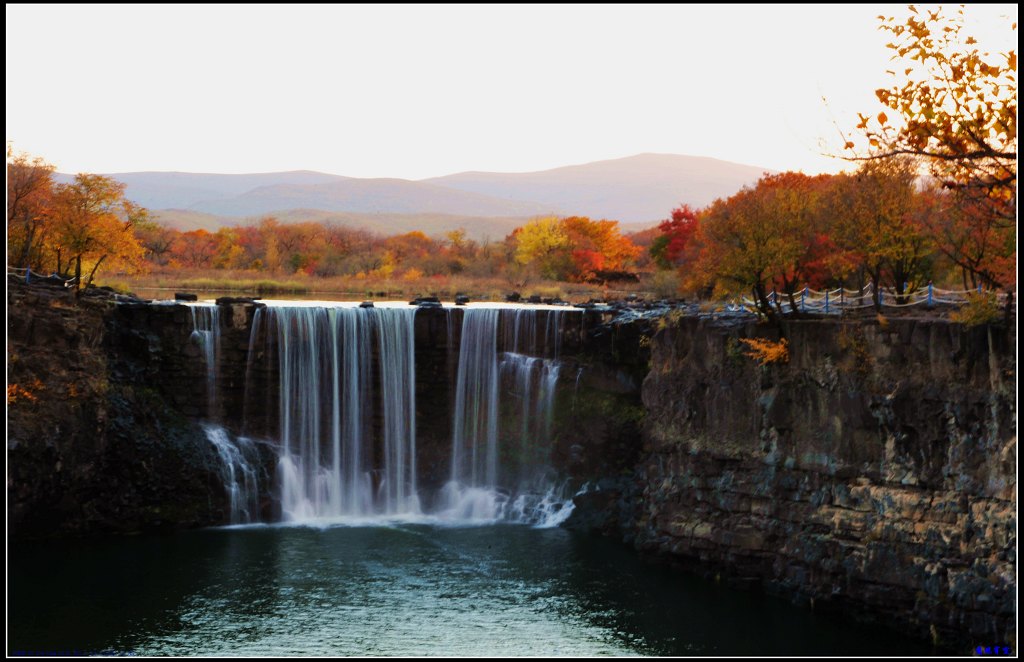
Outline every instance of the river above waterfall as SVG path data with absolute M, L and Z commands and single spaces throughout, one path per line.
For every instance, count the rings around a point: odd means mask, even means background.
M 631 550 L 611 541 L 560 529 L 539 529 L 507 524 L 470 527 L 400 524 L 352 527 L 253 526 L 203 530 L 166 535 L 67 543 L 29 543 L 12 546 L 9 555 L 9 595 L 8 654 L 86 653 L 152 655 L 556 655 L 910 655 L 930 653 L 927 647 L 888 631 L 790 605 L 781 599 L 748 592 L 644 563 Z

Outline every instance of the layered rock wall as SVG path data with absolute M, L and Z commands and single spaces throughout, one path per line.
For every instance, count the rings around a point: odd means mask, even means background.
M 122 314 L 130 311 L 108 295 L 75 297 L 63 288 L 29 287 L 9 279 L 7 329 L 8 389 L 7 430 L 8 534 L 17 537 L 49 537 L 210 525 L 224 521 L 227 504 L 216 453 L 196 421 L 187 416 L 206 397 L 191 373 L 203 368 L 181 355 L 191 329 L 184 322 L 182 307 L 155 307 L 144 323 L 128 324 Z M 170 344 L 179 351 L 166 352 Z
M 646 419 L 631 520 L 618 530 L 640 549 L 741 584 L 758 584 L 815 606 L 883 617 L 921 636 L 944 642 L 1015 642 L 1016 508 L 1015 332 L 983 327 L 968 329 L 945 321 L 901 319 L 880 323 L 793 322 L 787 325 L 790 361 L 761 367 L 745 355 L 739 337 L 778 337 L 778 332 L 753 325 L 726 327 L 685 317 L 653 337 L 651 371 L 642 388 Z

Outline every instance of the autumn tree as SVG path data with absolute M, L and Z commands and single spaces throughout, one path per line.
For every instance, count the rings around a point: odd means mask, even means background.
M 533 220 L 523 226 L 516 228 L 511 236 L 515 247 L 514 259 L 517 264 L 534 267 L 543 278 L 559 279 L 567 270 L 569 239 L 558 217 L 541 217 Z
M 652 266 L 657 266 L 656 258 L 651 254 L 651 248 L 662 234 L 658 227 L 656 226 L 640 230 L 628 232 L 622 235 L 641 250 L 634 262 L 635 266 L 638 270 L 649 271 Z
M 436 249 L 435 242 L 421 231 L 412 231 L 400 235 L 396 235 L 385 239 L 384 244 L 385 249 L 391 251 L 398 263 L 425 257 Z
M 892 85 L 875 91 L 886 110 L 871 116 L 861 114 L 859 127 L 870 148 L 869 154 L 852 157 L 858 160 L 884 160 L 907 155 L 920 159 L 930 175 L 951 193 L 950 201 L 968 213 L 960 215 L 947 236 L 938 236 L 938 246 L 948 257 L 989 287 L 1007 283 L 992 270 L 977 265 L 1015 262 L 1017 109 L 1016 50 L 998 53 L 981 50 L 976 39 L 964 32 L 964 5 L 951 17 L 942 8 L 924 11 L 910 5 L 910 15 L 904 19 L 880 16 L 881 28 L 894 38 L 888 45 L 896 65 L 889 73 L 894 79 Z M 846 147 L 853 150 L 857 147 L 853 140 L 847 140 Z M 962 250 L 972 243 L 980 250 Z
M 916 168 L 912 159 L 905 158 L 863 162 L 856 173 L 837 175 L 829 200 L 835 222 L 835 236 L 851 267 L 862 271 L 873 287 L 873 303 L 880 311 L 881 303 L 880 294 L 884 285 L 892 286 L 898 295 L 904 295 L 906 285 L 924 276 L 923 267 L 933 248 L 921 216 L 927 212 L 917 190 Z
M 14 156 L 8 145 L 7 160 L 7 215 L 8 265 L 22 268 L 31 267 L 42 268 L 44 236 L 52 211 L 53 177 L 54 167 L 38 157 L 32 158 L 24 152 Z
M 586 217 L 573 216 L 560 219 L 556 217 L 539 218 L 515 230 L 509 239 L 514 246 L 514 259 L 516 264 L 528 266 L 536 270 L 542 277 L 554 280 L 572 280 L 581 282 L 599 280 L 604 274 L 623 271 L 632 265 L 640 252 L 639 248 L 620 232 L 618 222 L 610 220 L 593 220 Z
M 145 251 L 144 258 L 151 263 L 158 266 L 166 266 L 171 263 L 173 256 L 172 248 L 181 232 L 154 221 L 136 225 L 134 229 L 137 239 Z
M 222 227 L 214 235 L 216 242 L 216 252 L 212 260 L 213 267 L 219 269 L 245 269 L 250 263 L 246 251 L 241 242 L 241 233 L 238 227 Z
M 656 264 L 659 268 L 666 269 L 680 267 L 698 224 L 697 218 L 698 212 L 685 204 L 671 211 L 670 218 L 662 221 L 658 226 L 659 234 L 652 243 L 649 251 Z
M 123 197 L 125 185 L 106 176 L 91 174 L 78 174 L 72 183 L 55 185 L 53 193 L 53 205 L 51 230 L 46 241 L 54 259 L 57 272 L 66 275 L 74 274 L 76 284 L 80 287 L 89 286 L 101 266 L 131 270 L 141 267 L 144 250 L 135 235 L 133 228 L 148 217 L 146 210 Z M 86 279 L 82 280 L 83 268 L 89 270 Z
M 687 273 L 686 284 L 695 291 L 710 287 L 718 295 L 750 293 L 759 312 L 767 317 L 774 317 L 768 289 L 775 256 L 776 238 L 770 227 L 754 221 L 754 190 L 745 188 L 729 198 L 715 200 L 702 215 L 695 237 L 697 252 L 694 268 Z
M 573 216 L 561 219 L 561 226 L 567 239 L 571 263 L 571 272 L 562 275 L 574 280 L 584 282 L 601 279 L 603 273 L 621 272 L 631 266 L 640 252 L 639 248 L 620 233 L 618 221 L 606 220 L 593 220 L 586 217 Z
M 464 229 L 460 228 L 444 233 L 448 244 L 446 252 L 447 272 L 453 274 L 462 273 L 476 257 L 479 248 L 477 242 L 469 239 Z
M 695 260 L 687 275 L 688 284 L 695 289 L 710 286 L 720 294 L 750 293 L 759 312 L 770 318 L 782 312 L 780 301 L 768 296 L 776 288 L 787 295 L 792 310 L 796 310 L 795 293 L 806 284 L 820 278 L 829 255 L 829 239 L 820 205 L 822 192 L 830 176 L 809 176 L 790 171 L 762 177 L 754 187 L 746 187 L 726 200 L 716 200 L 699 218 L 697 229 L 693 237 Z
M 206 268 L 211 267 L 220 247 L 220 243 L 216 235 L 204 229 L 200 228 L 192 231 L 181 233 L 173 245 L 172 250 L 177 262 L 185 266 L 193 268 Z
M 922 215 L 921 222 L 927 229 L 934 244 L 958 269 L 964 289 L 974 289 L 979 287 L 1012 289 L 1016 283 L 1016 234 L 1014 228 L 1007 225 L 989 211 L 988 205 L 960 197 L 954 192 L 933 187 L 922 192 L 928 199 L 929 213 Z

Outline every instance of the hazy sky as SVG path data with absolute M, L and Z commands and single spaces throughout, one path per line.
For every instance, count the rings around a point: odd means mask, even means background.
M 855 125 L 856 112 L 880 111 L 872 90 L 887 84 L 888 52 L 876 15 L 906 15 L 905 5 L 775 6 L 310 6 L 224 5 L 68 6 L 7 4 L 6 9 L 6 132 L 15 149 L 42 156 L 65 172 L 159 170 L 246 172 L 310 169 L 351 176 L 423 178 L 467 170 L 528 171 L 650 152 L 708 156 L 780 170 L 837 171 L 844 163 L 820 155 L 840 145 L 833 120 L 847 130 Z M 967 10 L 985 21 L 973 33 L 997 51 L 1016 47 L 1016 34 L 1003 27 L 1001 43 L 987 29 L 999 14 L 1017 16 L 1016 5 L 978 5 Z

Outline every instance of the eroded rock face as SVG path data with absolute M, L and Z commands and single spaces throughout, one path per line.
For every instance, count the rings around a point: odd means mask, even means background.
M 625 530 L 639 548 L 703 572 L 719 573 L 742 585 L 754 583 L 823 608 L 840 607 L 848 613 L 883 615 L 920 636 L 947 642 L 1015 641 L 1016 541 L 1016 445 L 1013 330 L 967 329 L 941 320 L 892 319 L 884 329 L 874 323 L 793 322 L 787 329 L 791 357 L 788 364 L 761 368 L 743 354 L 735 338 L 772 335 L 753 325 L 725 330 L 696 319 L 682 319 L 653 338 L 652 369 L 642 388 L 645 408 L 644 455 L 635 474 L 642 487 L 635 520 Z
M 71 291 L 28 286 L 8 281 L 8 534 L 20 538 L 93 534 L 105 532 L 129 533 L 156 528 L 201 526 L 225 522 L 226 495 L 218 472 L 218 458 L 199 425 L 181 413 L 191 398 L 190 391 L 182 392 L 182 407 L 173 407 L 147 367 L 157 364 L 163 347 L 161 336 L 150 328 L 131 328 L 123 324 L 122 311 L 112 296 L 82 296 L 76 301 Z M 174 316 L 173 306 L 160 312 Z M 180 327 L 169 325 L 165 333 Z

